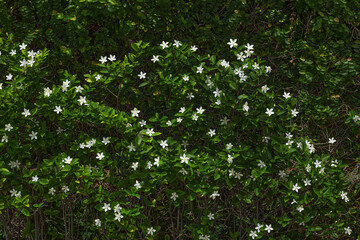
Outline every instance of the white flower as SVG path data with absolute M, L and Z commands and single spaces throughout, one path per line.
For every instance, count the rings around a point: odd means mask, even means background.
M 11 56 L 16 55 L 16 50 L 13 49 L 10 53 Z
M 201 114 L 206 110 L 204 109 L 200 106 L 200 108 L 196 108 L 196 110 L 198 114 Z
M 243 111 L 244 111 L 248 112 L 249 110 L 248 102 L 244 102 L 246 103 L 243 105 Z
M 181 46 L 183 45 L 179 42 L 181 41 L 175 40 L 174 41 L 174 47 L 175 45 L 178 49 L 179 46 Z
M 27 46 L 27 44 L 23 43 L 20 45 L 19 46 L 20 50 L 24 50 Z
M 297 112 L 296 108 L 291 110 L 291 113 L 295 118 L 299 112 Z
M 253 50 L 253 45 L 250 45 L 248 42 L 246 46 L 245 46 L 247 50 Z
M 99 219 L 95 219 L 95 225 L 99 227 L 101 226 L 101 220 Z
M 341 197 L 344 201 L 345 199 L 345 202 L 348 202 L 349 200 L 347 196 L 348 193 L 343 191 L 341 191 Z
M 186 141 L 184 140 L 181 145 L 182 146 L 185 148 L 188 146 L 188 141 Z
M 160 145 L 163 149 L 164 148 L 168 147 L 167 140 L 162 140 L 160 141 Z
M 331 163 L 331 167 L 337 167 L 338 164 L 338 160 L 332 160 Z
M 137 150 L 136 149 L 135 146 L 131 143 L 128 147 L 130 152 L 133 151 Z
M 196 113 L 192 115 L 192 120 L 193 120 L 197 121 L 198 117 L 198 115 Z
M 188 173 L 183 167 L 179 172 L 183 174 L 184 175 L 188 174 Z
M 178 123 L 181 123 L 183 119 L 180 117 L 178 117 L 177 120 Z
M 123 217 L 124 216 L 120 213 L 115 213 L 115 219 L 113 220 L 118 220 L 120 222 Z
M 152 164 L 149 160 L 147 164 L 147 169 L 151 169 L 152 165 Z
M 267 110 L 265 113 L 269 115 L 267 116 L 270 116 L 274 114 L 273 108 L 269 109 L 268 107 Z
M 31 68 L 35 62 L 32 58 L 31 60 L 28 60 L 27 62 L 27 66 L 28 64 Z
M 173 192 L 171 197 L 170 198 L 175 201 L 176 201 L 176 200 L 178 197 L 177 193 L 175 192 Z
M 97 81 L 101 79 L 101 75 L 99 74 L 97 74 L 95 78 L 96 82 Z
M 241 74 L 240 76 L 239 74 L 240 80 L 240 82 L 242 82 L 246 81 L 247 77 L 245 74 Z
M 153 235 L 156 231 L 152 226 L 151 228 L 147 228 L 148 233 L 147 231 L 147 233 L 151 235 Z
M 311 167 L 309 163 L 306 167 L 306 171 L 309 172 L 311 171 Z
M 58 114 L 62 111 L 61 106 L 55 106 L 55 108 L 54 112 L 56 112 Z
M 246 56 L 248 57 L 252 56 L 251 55 L 254 51 L 247 49 L 249 50 L 245 50 Z
M 287 174 L 286 174 L 284 170 L 280 170 L 279 172 L 279 176 L 282 178 L 286 177 Z
M 210 235 L 203 235 L 203 234 L 199 236 L 199 240 L 210 240 Z
M 20 167 L 20 163 L 17 159 L 16 161 L 11 161 L 10 160 L 9 165 L 12 169 L 15 168 L 19 169 Z
M 211 137 L 215 135 L 215 133 L 216 135 L 215 130 L 210 129 L 208 133 Z
M 217 88 L 216 89 L 213 93 L 215 98 L 218 97 L 220 97 L 220 95 L 222 91 Z
M 179 111 L 180 113 L 184 113 L 186 109 L 184 108 L 186 107 L 181 107 Z
M 39 178 L 38 177 L 37 175 L 36 175 L 32 177 L 32 181 L 37 182 Z
M 8 136 L 5 134 L 2 138 L 2 142 L 8 142 Z
M 191 92 L 189 93 L 188 93 L 187 97 L 190 101 L 193 97 L 194 99 L 194 96 L 192 92 Z
M 49 194 L 54 195 L 56 191 L 53 187 L 49 189 Z
M 315 167 L 317 168 L 321 167 L 321 161 L 317 160 L 315 162 Z
M 266 66 L 265 69 L 266 73 L 270 73 L 272 70 L 270 66 Z
M 5 127 L 5 131 L 10 131 L 14 128 L 10 125 L 12 124 L 6 124 Z
M 228 155 L 228 159 L 227 160 L 230 165 L 233 161 L 233 157 L 229 154 Z
M 270 89 L 266 86 L 268 85 L 263 85 L 265 86 L 262 86 L 261 90 L 262 88 L 262 92 L 267 93 L 267 91 Z
M 274 230 L 271 225 L 270 223 L 270 225 L 266 225 L 265 230 L 269 233 L 273 230 Z
M 236 173 L 235 174 L 235 178 L 240 179 L 242 179 L 240 178 L 244 175 L 242 173 L 238 172 Z
M 76 86 L 76 88 L 75 86 L 76 92 L 80 92 L 81 93 L 84 88 L 80 86 Z
M 229 121 L 229 119 L 225 116 L 224 118 L 220 120 L 222 126 L 223 125 L 227 125 Z
M 183 77 L 184 82 L 185 81 L 189 81 L 189 76 L 185 75 Z
M 106 211 L 111 210 L 110 204 L 104 203 L 104 206 L 101 208 L 104 209 L 105 212 L 108 212 Z
M 136 182 L 134 185 L 136 188 L 136 189 L 140 189 L 141 187 L 141 185 L 138 181 L 137 179 Z
M 132 113 L 132 117 L 139 117 L 138 113 L 139 115 L 140 111 L 140 109 L 139 111 L 136 107 L 130 112 Z
M 139 75 L 138 75 L 140 79 L 142 79 L 146 78 L 146 73 L 145 73 L 141 71 Z
M 24 109 L 24 112 L 21 114 L 24 115 L 26 117 L 31 115 L 29 110 L 28 109 Z
M 260 231 L 260 230 L 263 226 L 263 225 L 258 223 L 256 227 L 255 228 L 259 233 Z
M 104 154 L 101 152 L 102 153 L 97 153 L 96 159 L 102 160 L 104 158 Z
M 181 162 L 181 163 L 185 163 L 188 164 L 190 159 L 190 158 L 187 157 L 185 153 L 184 152 L 183 156 L 180 156 Z
M 291 133 L 291 132 L 287 133 L 286 134 L 286 138 L 290 140 L 293 136 Z
M 68 90 L 67 88 L 69 87 L 70 81 L 68 80 L 64 81 L 63 80 L 62 89 L 63 93 L 64 92 Z
M 249 236 L 253 238 L 251 239 L 255 239 L 258 235 L 257 236 L 256 231 L 252 231 L 251 229 Z
M 213 213 L 210 213 L 206 216 L 208 216 L 209 220 L 214 220 L 214 214 Z
M 110 53 L 110 57 L 109 55 L 108 60 L 112 62 L 112 61 L 116 61 L 116 59 L 115 55 L 111 55 Z
M 146 134 L 149 134 L 147 135 L 151 136 L 155 133 L 152 127 L 151 129 L 147 129 Z
M 192 46 L 191 46 L 190 50 L 195 52 L 195 50 L 196 52 L 198 48 L 194 45 Z
M 305 208 L 301 205 L 297 207 L 297 210 L 300 212 L 302 212 L 304 209 Z
M 230 47 L 231 48 L 238 46 L 237 42 L 236 44 L 237 40 L 237 39 L 232 40 L 234 39 L 229 39 L 231 40 L 227 43 Z
M 259 69 L 259 64 L 255 62 L 254 63 L 252 66 L 254 69 Z
M 66 164 L 71 164 L 71 163 L 73 159 L 69 156 L 68 157 L 63 159 L 62 162 Z
M 24 60 L 20 61 L 20 67 L 26 67 L 27 63 L 28 63 L 26 59 L 22 59 Z
M 237 60 L 245 61 L 243 60 L 247 57 L 242 53 L 244 52 L 240 52 L 240 54 L 237 54 Z
M 17 195 L 17 191 L 15 189 L 11 189 L 13 190 L 10 190 L 11 197 L 16 196 Z
M 48 87 L 44 89 L 44 96 L 49 97 L 50 95 L 53 91 Z
M 69 192 L 69 190 L 68 186 L 64 185 L 62 188 L 62 190 L 64 193 Z
M 345 233 L 346 234 L 351 235 L 352 229 L 349 227 L 345 228 L 344 227 Z
M 283 96 L 286 100 L 287 99 L 291 97 L 290 94 L 291 93 L 288 93 L 284 92 Z
M 304 181 L 304 185 L 307 186 L 307 185 L 311 186 L 311 180 L 310 180 L 306 178 Z
M 173 125 L 171 124 L 173 123 L 169 120 L 165 123 L 169 126 Z
M 109 137 L 103 137 L 102 143 L 105 145 L 107 145 L 109 142 L 110 144 Z
M 132 167 L 135 171 L 138 167 L 138 162 L 134 162 L 133 164 L 132 162 Z
M 356 122 L 360 120 L 360 116 L 356 115 L 353 117 L 353 121 Z
M 119 205 L 121 204 L 116 204 L 118 205 L 114 206 L 114 212 L 116 213 L 120 213 L 120 210 L 123 208 Z
M 31 140 L 36 139 L 37 139 L 37 134 L 39 133 L 32 131 L 32 133 L 28 135 L 31 137 Z
M 81 97 L 77 100 L 80 102 L 80 106 L 81 105 L 85 104 L 85 106 L 87 102 L 86 101 L 86 96 L 79 96 Z
M 37 53 L 32 50 L 30 50 L 29 52 L 28 50 L 28 55 L 30 58 L 34 58 Z
M 197 69 L 196 73 L 198 73 L 202 74 L 202 73 L 204 69 L 202 66 L 198 66 L 200 67 L 197 67 Z
M 156 157 L 154 160 L 154 165 L 159 166 L 160 157 Z
M 159 56 L 157 55 L 158 56 L 154 55 L 152 56 L 154 57 L 150 60 L 154 63 L 158 61 L 159 61 Z
M 226 67 L 224 68 L 228 68 L 230 66 L 229 62 L 224 59 L 224 60 L 221 61 L 221 66 Z
M 163 41 L 160 45 L 163 49 L 168 48 L 168 46 L 169 42 L 167 42 Z
M 298 190 L 302 187 L 299 187 L 297 183 L 293 185 L 292 190 L 296 192 L 298 192 Z
M 331 138 L 329 138 L 329 144 L 334 144 L 336 141 L 333 137 Z
M 214 201 L 215 198 L 220 196 L 221 195 L 217 192 L 219 191 L 214 191 L 214 193 L 210 195 L 210 199 L 211 197 Z
M 107 61 L 107 57 L 105 56 L 101 56 L 99 60 L 102 64 L 106 63 Z
M 264 162 L 260 160 L 258 164 L 259 167 L 261 168 L 265 168 L 266 166 Z
M 227 145 L 226 143 L 226 149 L 229 150 L 233 147 L 232 143 L 228 143 Z

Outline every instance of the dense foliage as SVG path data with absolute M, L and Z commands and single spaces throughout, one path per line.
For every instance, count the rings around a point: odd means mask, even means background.
M 112 1 L 108 0 L 32 1 L 0 1 L 0 70 L 2 77 L 0 85 L 0 203 L 1 237 L 7 239 L 278 239 L 359 238 L 359 140 L 360 128 L 359 29 L 360 5 L 358 1 L 333 0 L 261 1 Z

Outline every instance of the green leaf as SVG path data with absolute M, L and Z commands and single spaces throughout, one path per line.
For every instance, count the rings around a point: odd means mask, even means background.
M 24 208 L 20 210 L 22 211 L 21 212 L 26 216 L 30 216 L 30 211 L 28 209 Z
M 49 182 L 49 180 L 44 178 L 41 178 L 39 181 L 39 183 L 43 185 L 47 185 Z
M 0 168 L 0 173 L 3 175 L 8 175 L 12 173 L 7 169 L 5 168 Z

